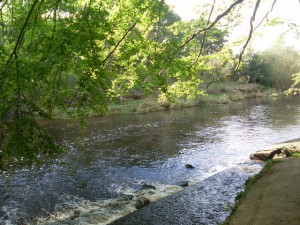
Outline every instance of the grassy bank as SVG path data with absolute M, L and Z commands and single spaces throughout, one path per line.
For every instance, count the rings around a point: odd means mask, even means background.
M 128 98 L 124 100 L 117 103 L 112 103 L 109 105 L 107 114 L 134 113 L 144 113 L 163 110 L 197 106 L 204 104 L 228 104 L 231 102 L 240 100 L 248 98 L 254 98 L 266 96 L 277 96 L 283 94 L 273 89 L 267 89 L 260 85 L 256 84 L 239 84 L 235 82 L 224 82 L 211 85 L 204 96 L 198 96 L 194 99 L 183 99 L 179 98 L 172 102 L 159 102 L 158 97 L 153 95 L 147 97 L 143 97 L 139 99 L 132 99 Z

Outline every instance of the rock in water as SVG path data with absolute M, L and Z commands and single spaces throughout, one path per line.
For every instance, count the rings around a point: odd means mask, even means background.
M 156 187 L 152 185 L 148 184 L 143 184 L 142 186 L 142 190 L 147 189 L 151 189 L 156 190 Z
M 130 195 L 122 194 L 118 196 L 118 200 L 121 201 L 129 201 L 133 200 L 134 196 L 132 195 Z
M 194 169 L 195 167 L 193 165 L 189 164 L 185 164 L 185 167 L 189 169 Z
M 186 181 L 182 181 L 176 184 L 180 186 L 183 187 L 188 187 L 188 182 Z
M 150 200 L 144 197 L 140 197 L 142 198 L 137 199 L 135 206 L 138 210 L 139 209 L 145 206 L 150 204 Z

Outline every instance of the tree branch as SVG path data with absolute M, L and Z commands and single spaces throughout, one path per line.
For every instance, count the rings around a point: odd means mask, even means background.
M 256 14 L 260 4 L 261 0 L 257 0 L 256 3 L 253 13 L 253 14 L 250 20 L 250 29 L 248 37 L 243 47 L 238 59 L 238 62 L 235 69 L 233 73 L 233 75 L 235 75 L 237 71 L 238 70 L 242 60 L 243 55 L 252 37 L 254 29 L 253 27 L 253 23 L 255 20 Z
M 233 9 L 236 5 L 240 4 L 245 0 L 238 0 L 233 3 L 221 14 L 217 16 L 217 17 L 211 24 L 204 28 L 196 32 L 190 37 L 182 44 L 178 47 L 182 48 L 184 47 L 191 41 L 201 33 L 210 29 L 217 23 Z
M 207 89 L 208 89 L 210 85 L 214 83 L 232 76 L 236 74 L 237 70 L 238 70 L 242 60 L 243 55 L 252 37 L 254 30 L 253 23 L 255 20 L 256 14 L 260 4 L 261 0 L 257 0 L 256 3 L 253 13 L 250 19 L 250 29 L 248 37 L 243 47 L 241 52 L 240 52 L 237 64 L 233 72 L 223 77 L 218 78 L 212 81 L 207 84 Z
M 53 29 L 49 45 L 47 52 L 47 54 L 44 60 L 45 62 L 48 57 L 50 52 L 50 49 L 51 51 L 53 41 L 55 36 L 57 25 L 57 12 L 59 4 L 59 1 L 61 0 L 57 0 L 55 4 L 53 16 Z
M 202 54 L 204 46 L 207 33 L 207 30 L 205 30 L 203 36 L 201 43 L 201 45 L 199 53 L 195 61 L 194 62 L 190 67 L 191 68 L 195 65 L 196 65 L 199 59 Z M 208 26 L 210 22 L 211 17 L 214 9 L 216 0 L 213 0 L 213 2 L 210 12 L 209 17 L 208 17 L 206 26 Z
M 121 43 L 126 37 L 130 32 L 130 31 L 134 29 L 134 28 L 137 24 L 137 22 L 134 22 L 127 30 L 125 33 L 115 46 L 111 51 L 105 58 L 102 62 L 102 65 L 105 65 L 106 62 L 110 57 L 117 49 Z
M 68 105 L 68 107 L 70 107 L 77 96 L 78 93 L 81 88 L 81 86 L 80 86 L 76 89 L 75 93 L 72 98 Z
M 8 1 L 9 0 L 7 0 L 3 3 L 2 4 L 2 5 L 0 9 L 2 13 L 3 8 L 4 8 Z
M 277 1 L 278 0 L 274 0 L 272 5 L 271 8 L 262 19 L 254 29 L 253 32 L 262 24 L 265 19 L 267 19 L 268 15 L 272 12 Z
M 100 63 L 104 66 L 106 62 L 110 57 L 117 49 L 121 43 L 127 36 L 131 30 L 135 29 L 134 28 L 137 24 L 135 21 L 127 30 L 125 33 L 115 46 L 111 51 L 105 58 L 105 59 Z M 68 107 L 70 107 L 77 96 L 77 93 L 78 95 L 80 88 L 81 90 L 81 86 L 79 86 L 76 90 L 74 95 L 68 105 Z
M 14 48 L 9 58 L 6 63 L 6 65 L 10 64 L 14 57 L 15 58 L 16 58 L 19 50 L 20 49 L 22 40 L 24 36 L 26 27 L 32 14 L 35 7 L 39 0 L 35 0 L 32 5 L 29 12 L 28 13 L 24 23 L 18 36 L 18 38 Z
M 161 20 L 161 9 L 164 3 L 164 0 L 161 0 L 158 8 L 158 17 L 157 28 L 156 35 L 155 40 L 156 38 L 154 45 L 154 62 L 156 65 L 157 59 L 157 44 L 159 40 L 160 36 L 160 32 Z
M 41 10 L 41 7 L 44 2 L 44 0 L 41 0 L 41 1 L 38 7 L 35 17 L 34 21 L 34 25 L 32 31 L 30 45 L 31 45 L 33 41 L 33 36 L 35 31 L 38 18 L 40 10 Z

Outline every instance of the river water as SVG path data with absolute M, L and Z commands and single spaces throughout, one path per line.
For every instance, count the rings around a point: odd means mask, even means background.
M 88 119 L 87 124 L 87 129 L 84 134 L 80 134 L 64 120 L 47 121 L 43 122 L 59 143 L 63 145 L 68 151 L 41 165 L 28 168 L 15 169 L 0 172 L 0 224 L 106 224 L 117 218 L 134 210 L 134 200 L 141 196 L 145 196 L 153 201 L 181 189 L 178 184 L 184 181 L 192 184 L 200 181 L 220 171 L 240 164 L 249 160 L 249 156 L 252 152 L 278 142 L 299 138 L 300 134 L 300 103 L 299 98 L 284 98 L 252 99 L 225 105 L 207 105 L 199 107 L 137 115 L 117 115 Z M 184 168 L 187 163 L 192 164 L 196 169 Z M 156 190 L 145 188 L 145 184 L 155 186 Z

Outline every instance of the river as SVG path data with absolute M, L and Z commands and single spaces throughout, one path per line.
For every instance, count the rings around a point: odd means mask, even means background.
M 88 119 L 85 133 L 81 134 L 65 120 L 44 121 L 43 123 L 54 136 L 57 141 L 66 148 L 66 152 L 42 164 L 20 169 L 11 169 L 0 173 L 0 224 L 106 224 L 117 218 L 134 210 L 133 200 L 140 196 L 146 196 L 153 201 L 180 190 L 179 184 L 184 181 L 193 184 L 227 168 L 233 167 L 249 160 L 249 156 L 252 152 L 278 142 L 299 138 L 300 134 L 300 102 L 298 97 L 286 97 L 282 98 L 270 98 L 250 99 L 226 105 L 207 105 L 198 107 L 136 115 L 117 115 Z M 187 163 L 192 164 L 196 169 L 184 168 Z M 156 189 L 145 188 L 145 184 L 155 186 Z

